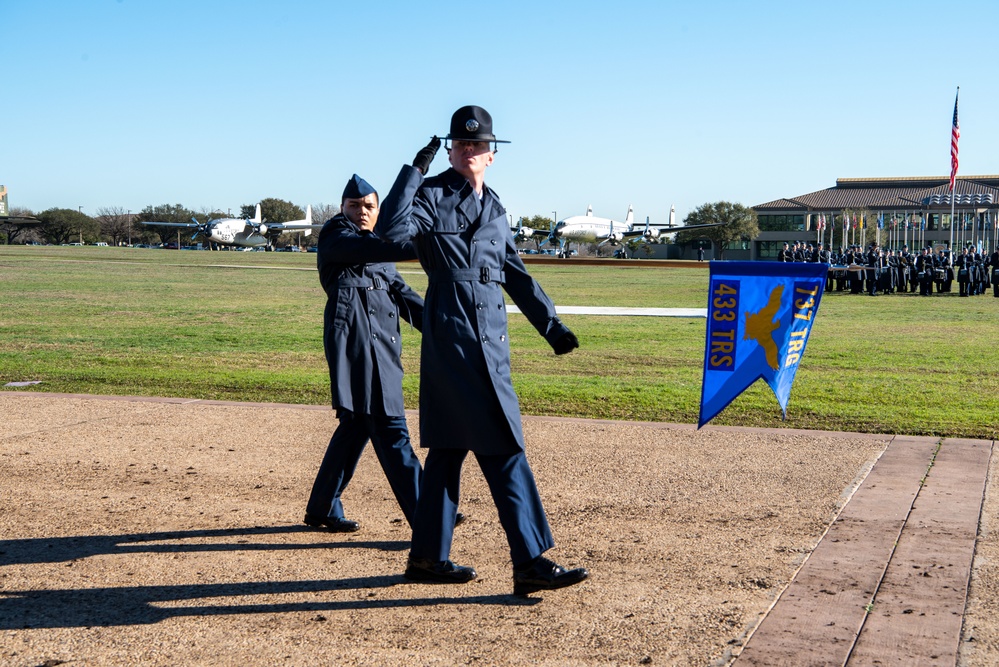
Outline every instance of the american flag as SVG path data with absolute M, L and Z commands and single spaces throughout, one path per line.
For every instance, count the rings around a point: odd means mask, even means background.
M 954 191 L 956 177 L 958 169 L 958 142 L 960 135 L 958 116 L 958 106 L 959 86 L 958 91 L 955 97 L 955 102 L 952 127 L 951 142 L 951 164 L 950 187 L 950 192 Z

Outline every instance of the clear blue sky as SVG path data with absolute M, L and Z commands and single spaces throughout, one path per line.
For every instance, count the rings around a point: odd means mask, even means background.
M 665 222 L 672 202 L 679 219 L 704 202 L 726 200 L 752 205 L 833 186 L 837 177 L 948 175 L 949 137 L 955 90 L 961 85 L 961 175 L 999 173 L 999 97 L 994 75 L 999 56 L 999 2 L 970 0 L 951 6 L 937 2 L 664 2 L 640 1 L 508 2 L 240 0 L 3 0 L 0 48 L 5 100 L 0 110 L 0 182 L 9 189 L 10 206 L 34 209 L 121 207 L 137 211 L 150 204 L 230 209 L 271 196 L 299 204 L 337 203 L 345 181 L 356 171 L 385 194 L 398 169 L 434 134 L 446 133 L 453 110 L 474 103 L 491 111 L 497 136 L 514 142 L 502 147 L 486 177 L 514 217 L 582 214 L 590 203 L 596 214 L 621 219 L 631 203 L 637 218 Z M 443 149 L 431 168 L 433 174 L 448 167 Z

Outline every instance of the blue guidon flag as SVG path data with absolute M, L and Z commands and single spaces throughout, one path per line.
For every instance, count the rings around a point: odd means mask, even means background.
M 759 378 L 763 378 L 775 393 L 785 417 L 792 384 L 815 320 L 825 283 L 828 263 L 800 263 L 711 261 L 702 393 L 698 428 L 702 427 Z

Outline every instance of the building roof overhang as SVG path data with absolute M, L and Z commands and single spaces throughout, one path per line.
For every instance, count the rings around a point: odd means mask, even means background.
M 808 213 L 814 211 L 831 211 L 872 209 L 876 210 L 949 208 L 953 204 L 957 206 L 994 207 L 999 205 L 999 176 L 968 176 L 956 178 L 953 196 L 949 187 L 949 177 L 860 178 L 838 178 L 836 187 L 826 189 L 791 198 L 783 198 L 751 207 L 758 213 L 774 214 L 781 213 Z

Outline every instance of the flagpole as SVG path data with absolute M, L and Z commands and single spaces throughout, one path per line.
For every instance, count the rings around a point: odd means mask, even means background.
M 953 253 L 954 223 L 954 216 L 956 193 L 956 176 L 958 168 L 958 142 L 960 134 L 959 127 L 958 113 L 959 85 L 956 92 L 953 119 L 952 123 L 951 146 L 951 173 L 950 177 L 951 207 L 951 220 L 949 240 L 949 245 Z
M 841 251 L 845 253 L 846 249 L 848 236 L 847 231 L 847 220 L 845 210 L 841 215 L 843 222 L 843 232 L 841 242 Z
M 996 211 L 995 219 L 992 222 L 992 252 L 995 252 L 996 248 L 999 248 L 999 245 L 996 244 L 999 243 L 999 211 Z
M 979 229 L 979 214 L 977 208 L 973 212 L 974 236 L 974 241 L 976 244 L 980 243 L 980 236 L 978 233 Z

